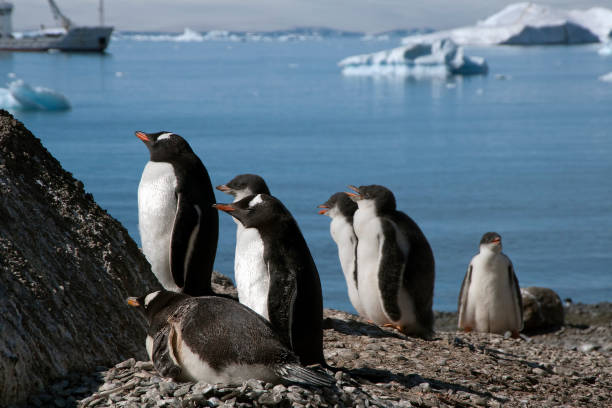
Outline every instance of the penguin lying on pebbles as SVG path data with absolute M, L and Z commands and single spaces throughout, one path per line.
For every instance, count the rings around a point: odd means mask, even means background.
M 322 292 L 318 272 L 308 247 L 296 222 L 291 214 L 279 200 L 266 194 L 250 195 L 232 204 L 215 204 L 216 208 L 228 213 L 241 222 L 246 229 L 252 230 L 252 248 L 244 262 L 252 264 L 250 273 L 265 283 L 260 295 L 264 301 L 262 307 L 264 311 L 263 316 L 268 319 L 285 344 L 290 347 L 305 365 L 319 363 L 324 365 L 322 321 Z M 237 253 L 236 257 L 244 257 L 245 253 Z
M 503 334 L 507 331 L 511 332 L 513 337 L 518 338 L 523 326 L 523 314 L 522 299 L 519 285 L 511 260 L 502 252 L 502 245 L 501 236 L 494 232 L 487 232 L 481 237 L 479 254 L 473 257 L 469 265 L 461 287 L 458 304 L 458 327 L 467 331 L 475 330 L 476 331 Z
M 360 303 L 368 319 L 377 324 L 395 327 L 403 333 L 428 338 L 432 336 L 434 318 L 432 308 L 435 272 L 434 256 L 426 237 L 416 223 L 407 215 L 396 209 L 395 197 L 389 189 L 379 185 L 369 185 L 358 187 L 350 186 L 356 193 L 346 193 L 357 203 L 358 208 L 354 215 L 353 224 L 358 241 L 357 250 L 358 290 Z
M 301 366 L 296 355 L 284 346 L 270 325 L 256 313 L 239 303 L 229 299 L 214 296 L 198 297 L 162 290 L 138 298 L 132 297 L 127 300 L 129 305 L 140 308 L 149 323 L 146 345 L 147 351 L 155 367 L 161 375 L 179 381 L 203 381 L 209 383 L 239 383 L 253 378 L 269 382 L 286 381 L 318 386 L 333 386 L 335 382 L 328 374 Z
M 233 218 L 237 225 L 234 270 L 234 275 L 239 301 L 243 304 L 252 309 L 269 320 L 268 309 L 268 297 L 269 279 L 267 268 L 262 264 L 263 260 L 261 253 L 264 244 L 258 231 L 254 228 L 245 228 L 238 219 Z M 236 202 L 247 196 L 259 194 L 271 194 L 263 178 L 253 174 L 240 174 L 227 183 L 216 187 L 217 189 L 233 196 Z
M 330 233 L 338 248 L 338 255 L 347 286 L 349 299 L 356 311 L 363 317 L 368 318 L 361 305 L 358 294 L 357 249 L 357 245 L 358 241 L 353 228 L 353 220 L 354 214 L 358 207 L 356 203 L 348 197 L 346 193 L 339 192 L 334 194 L 324 203 L 318 206 L 322 210 L 319 210 L 319 214 L 326 215 L 331 218 Z
M 150 153 L 150 160 L 144 168 L 138 190 L 139 230 L 144 254 L 151 265 L 152 271 L 165 289 L 196 296 L 213 294 L 211 287 L 211 278 L 218 240 L 218 212 L 211 207 L 215 201 L 213 189 L 207 170 L 186 141 L 179 135 L 169 132 L 146 133 L 137 131 L 136 136 L 144 142 Z

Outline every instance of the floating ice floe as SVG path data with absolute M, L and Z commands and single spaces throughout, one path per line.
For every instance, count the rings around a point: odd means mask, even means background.
M 462 47 L 458 47 L 451 39 L 441 39 L 431 44 L 425 43 L 416 43 L 370 54 L 365 54 L 348 57 L 339 62 L 343 74 L 350 76 L 383 76 L 442 77 L 450 75 L 470 75 L 487 74 L 488 66 L 484 58 L 478 57 L 469 57 L 464 55 Z
M 612 29 L 612 10 L 600 7 L 596 7 L 585 10 L 564 10 L 532 3 L 524 2 L 510 5 L 483 21 L 479 21 L 476 25 L 441 31 L 423 35 L 409 36 L 401 40 L 404 44 L 428 42 L 432 42 L 442 38 L 450 38 L 456 43 L 462 45 L 494 45 L 498 44 L 515 45 L 581 44 L 607 41 Z
M 0 88 L 0 108 L 16 110 L 27 110 L 58 111 L 70 109 L 70 104 L 67 98 L 63 95 L 51 89 L 40 87 L 33 87 L 23 81 L 19 79 L 9 83 L 7 88 Z
M 611 72 L 609 73 L 608 73 L 599 77 L 599 80 L 606 82 L 612 82 L 612 72 Z
M 598 49 L 598 54 L 604 56 L 612 55 L 612 45 L 610 42 L 606 42 L 602 47 Z

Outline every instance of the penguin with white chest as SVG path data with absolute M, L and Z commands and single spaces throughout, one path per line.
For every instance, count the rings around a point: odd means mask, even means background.
M 146 133 L 137 131 L 136 136 L 144 142 L 150 153 L 150 160 L 144 168 L 138 190 L 139 230 L 144 254 L 151 265 L 152 271 L 165 289 L 197 296 L 213 294 L 211 287 L 211 278 L 218 240 L 218 212 L 211 207 L 215 201 L 213 189 L 207 170 L 186 141 L 179 135 L 169 132 Z
M 146 347 L 149 357 L 160 374 L 178 381 L 203 381 L 209 383 L 240 383 L 252 378 L 270 382 L 288 381 L 320 386 L 333 386 L 334 380 L 326 374 L 301 367 L 296 356 L 283 344 L 268 322 L 251 310 L 232 300 L 215 296 L 193 297 L 183 294 L 162 290 L 139 298 L 133 297 L 128 299 L 128 304 L 140 308 L 148 322 Z
M 260 255 L 263 249 L 263 242 L 259 233 L 256 228 L 245 228 L 239 219 L 233 218 L 237 225 L 234 270 L 234 276 L 238 294 L 238 298 L 241 303 L 252 309 L 267 319 L 269 319 L 267 298 L 269 285 L 269 277 L 261 256 Z M 217 189 L 234 197 L 234 203 L 247 196 L 261 194 L 271 194 L 263 178 L 254 174 L 242 174 L 235 177 L 225 185 L 216 186 Z
M 484 234 L 480 242 L 480 252 L 472 258 L 469 265 L 461 287 L 458 304 L 458 327 L 466 331 L 488 332 L 502 334 L 509 330 L 516 339 L 523 326 L 523 314 L 522 299 L 519 284 L 511 261 L 502 251 L 501 236 L 493 231 Z
M 363 317 L 367 316 L 361 305 L 358 294 L 357 249 L 358 241 L 353 228 L 353 220 L 354 214 L 358 207 L 356 203 L 348 197 L 346 193 L 340 192 L 334 194 L 324 203 L 318 206 L 322 210 L 319 210 L 319 214 L 326 215 L 331 218 L 330 229 L 330 233 L 338 248 L 338 255 L 347 286 L 349 300 L 357 312 Z
M 407 215 L 396 209 L 396 203 L 393 193 L 388 189 L 378 184 L 358 187 L 350 186 L 356 193 L 346 193 L 357 203 L 358 208 L 354 215 L 353 224 L 357 239 L 358 291 L 360 303 L 368 319 L 377 324 L 395 327 L 403 333 L 428 338 L 433 334 L 433 312 L 432 308 L 435 271 L 434 256 L 428 241 L 416 223 Z
M 322 294 L 320 281 L 317 269 L 310 252 L 297 223 L 291 214 L 279 200 L 266 194 L 248 196 L 231 204 L 215 204 L 217 209 L 227 212 L 243 224 L 244 228 L 256 230 L 260 238 L 254 244 L 258 250 L 249 252 L 249 258 L 243 261 L 253 263 L 253 273 L 267 281 L 267 289 L 265 293 L 268 320 L 284 342 L 296 353 L 302 364 L 307 365 L 316 363 L 325 364 L 322 347 Z

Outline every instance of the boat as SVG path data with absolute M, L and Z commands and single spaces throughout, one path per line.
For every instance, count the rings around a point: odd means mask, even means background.
M 80 26 L 75 24 L 61 12 L 54 0 L 48 0 L 54 18 L 61 24 L 61 28 L 49 29 L 42 29 L 37 31 L 24 33 L 12 33 L 12 18 L 13 4 L 6 1 L 0 1 L 0 50 L 19 51 L 40 51 L 57 50 L 71 52 L 102 52 L 107 48 L 113 30 L 113 26 L 105 26 L 103 20 L 103 0 L 99 2 L 100 26 Z

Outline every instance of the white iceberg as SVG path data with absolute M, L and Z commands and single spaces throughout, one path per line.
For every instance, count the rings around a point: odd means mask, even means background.
M 599 77 L 599 80 L 606 82 L 612 82 L 612 72 L 611 72 L 609 73 L 608 73 Z
M 566 10 L 558 9 L 533 3 L 524 2 L 510 5 L 499 12 L 472 26 L 440 31 L 428 34 L 405 37 L 401 42 L 405 44 L 431 42 L 444 38 L 450 38 L 456 43 L 462 45 L 495 45 L 499 44 L 514 45 L 542 45 L 565 44 L 581 44 L 607 41 L 612 29 L 612 10 L 600 7 L 596 7 L 585 10 Z
M 483 57 L 468 57 L 464 55 L 462 47 L 458 47 L 454 42 L 448 39 L 441 39 L 431 44 L 425 43 L 416 43 L 370 54 L 365 54 L 348 57 L 340 61 L 338 65 L 342 68 L 342 74 L 349 76 L 379 76 L 384 75 L 422 77 L 445 77 L 449 75 L 468 75 L 487 74 L 488 66 Z
M 0 108 L 16 110 L 31 110 L 54 111 L 68 110 L 71 106 L 67 98 L 63 95 L 51 89 L 42 87 L 33 87 L 23 81 L 23 80 L 19 79 L 8 84 L 8 88 L 0 88 Z

